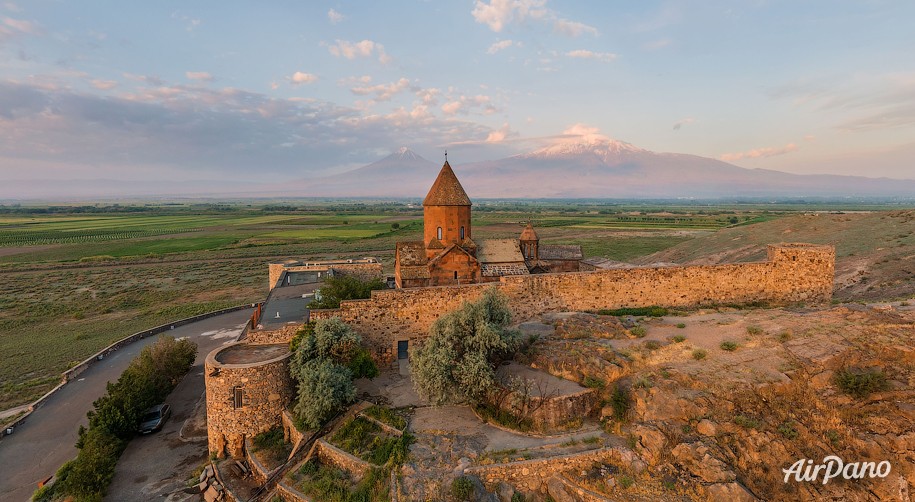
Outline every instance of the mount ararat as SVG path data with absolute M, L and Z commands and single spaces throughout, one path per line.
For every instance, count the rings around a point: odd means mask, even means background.
M 904 180 L 834 175 L 800 175 L 771 170 L 742 168 L 719 160 L 694 155 L 652 152 L 624 142 L 604 138 L 559 143 L 527 153 L 491 161 L 462 163 L 452 155 L 451 164 L 466 190 L 475 198 L 671 198 L 774 197 L 911 197 L 915 192 L 915 180 Z M 427 160 L 405 147 L 387 157 L 358 169 L 327 177 L 301 181 L 301 196 L 395 197 L 422 197 L 435 178 L 442 164 Z

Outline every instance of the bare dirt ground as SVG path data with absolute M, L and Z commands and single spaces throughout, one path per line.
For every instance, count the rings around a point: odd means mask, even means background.
M 39 245 L 37 246 L 6 247 L 0 247 L 0 257 L 9 256 L 20 254 L 33 253 L 43 251 L 57 247 L 60 245 Z

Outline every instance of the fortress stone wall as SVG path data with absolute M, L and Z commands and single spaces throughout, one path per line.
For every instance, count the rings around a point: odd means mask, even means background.
M 835 251 L 833 247 L 807 244 L 781 244 L 768 246 L 768 261 L 760 262 L 704 266 L 679 266 L 600 270 L 591 272 L 539 274 L 501 278 L 499 283 L 373 291 L 371 299 L 342 302 L 339 309 L 313 310 L 310 319 L 339 317 L 354 328 L 372 348 L 380 362 L 391 362 L 396 355 L 398 341 L 420 339 L 426 336 L 431 325 L 438 317 L 459 307 L 463 302 L 475 300 L 489 287 L 496 287 L 506 295 L 516 323 L 546 312 L 577 311 L 658 305 L 670 307 L 690 307 L 706 305 L 763 303 L 777 306 L 798 303 L 822 304 L 831 301 L 834 276 Z
M 284 272 L 305 272 L 309 271 L 322 272 L 331 271 L 332 274 L 342 276 L 354 276 L 364 281 L 383 277 L 383 265 L 374 258 L 362 258 L 364 259 L 306 262 L 292 261 L 268 264 L 268 277 L 269 287 L 271 291 L 277 284 Z

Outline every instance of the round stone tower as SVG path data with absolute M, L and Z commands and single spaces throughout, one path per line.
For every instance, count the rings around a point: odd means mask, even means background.
M 253 344 L 238 342 L 217 349 L 208 354 L 205 363 L 205 377 L 208 442 L 210 452 L 222 457 L 227 453 L 233 457 L 240 458 L 244 456 L 244 442 L 246 438 L 268 430 L 280 424 L 282 412 L 290 403 L 294 394 L 288 366 L 291 355 L 288 344 Z

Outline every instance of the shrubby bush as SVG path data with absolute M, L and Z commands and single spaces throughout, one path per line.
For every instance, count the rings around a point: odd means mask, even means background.
M 476 403 L 483 401 L 487 394 L 496 384 L 494 369 L 499 362 L 512 356 L 521 345 L 520 335 L 517 331 L 506 329 L 512 320 L 505 296 L 493 288 L 486 291 L 479 300 L 465 304 L 457 310 L 439 318 L 430 329 L 431 335 L 421 347 L 411 349 L 411 371 L 416 391 L 435 405 L 466 400 Z
M 843 368 L 834 373 L 834 382 L 841 390 L 847 394 L 860 399 L 865 398 L 873 392 L 882 391 L 889 389 L 889 385 L 885 373 L 881 370 L 861 371 L 848 368 Z
M 341 300 L 363 299 L 370 298 L 372 290 L 376 290 L 385 289 L 387 286 L 382 280 L 377 278 L 367 281 L 363 281 L 356 277 L 352 276 L 340 276 L 338 277 L 329 277 L 325 279 L 320 291 L 321 298 L 313 301 L 309 304 L 309 308 L 316 309 L 326 309 L 339 308 Z
M 327 359 L 312 359 L 292 369 L 291 375 L 298 383 L 298 397 L 293 411 L 298 419 L 308 428 L 317 428 L 328 418 L 343 410 L 356 399 L 355 388 L 352 382 L 352 375 L 349 369 L 338 365 Z
M 73 499 L 80 501 L 101 500 L 113 477 L 116 462 L 135 432 L 143 413 L 150 407 L 163 401 L 192 366 L 196 357 L 197 345 L 187 339 L 177 340 L 169 336 L 162 336 L 152 345 L 145 347 L 122 374 L 118 381 L 107 385 L 107 393 L 93 403 L 93 410 L 88 413 L 89 428 L 81 427 L 76 445 L 79 450 L 77 457 L 60 468 L 57 473 L 57 482 L 49 489 L 44 489 L 35 493 L 35 500 Z
M 297 383 L 297 397 L 293 412 L 296 417 L 305 427 L 316 428 L 332 416 L 344 409 L 355 400 L 355 388 L 352 382 L 353 378 L 372 377 L 377 376 L 378 370 L 369 353 L 362 345 L 362 338 L 338 318 L 317 321 L 312 327 L 300 331 L 301 335 L 297 341 L 294 337 L 296 348 L 290 364 L 290 374 Z

